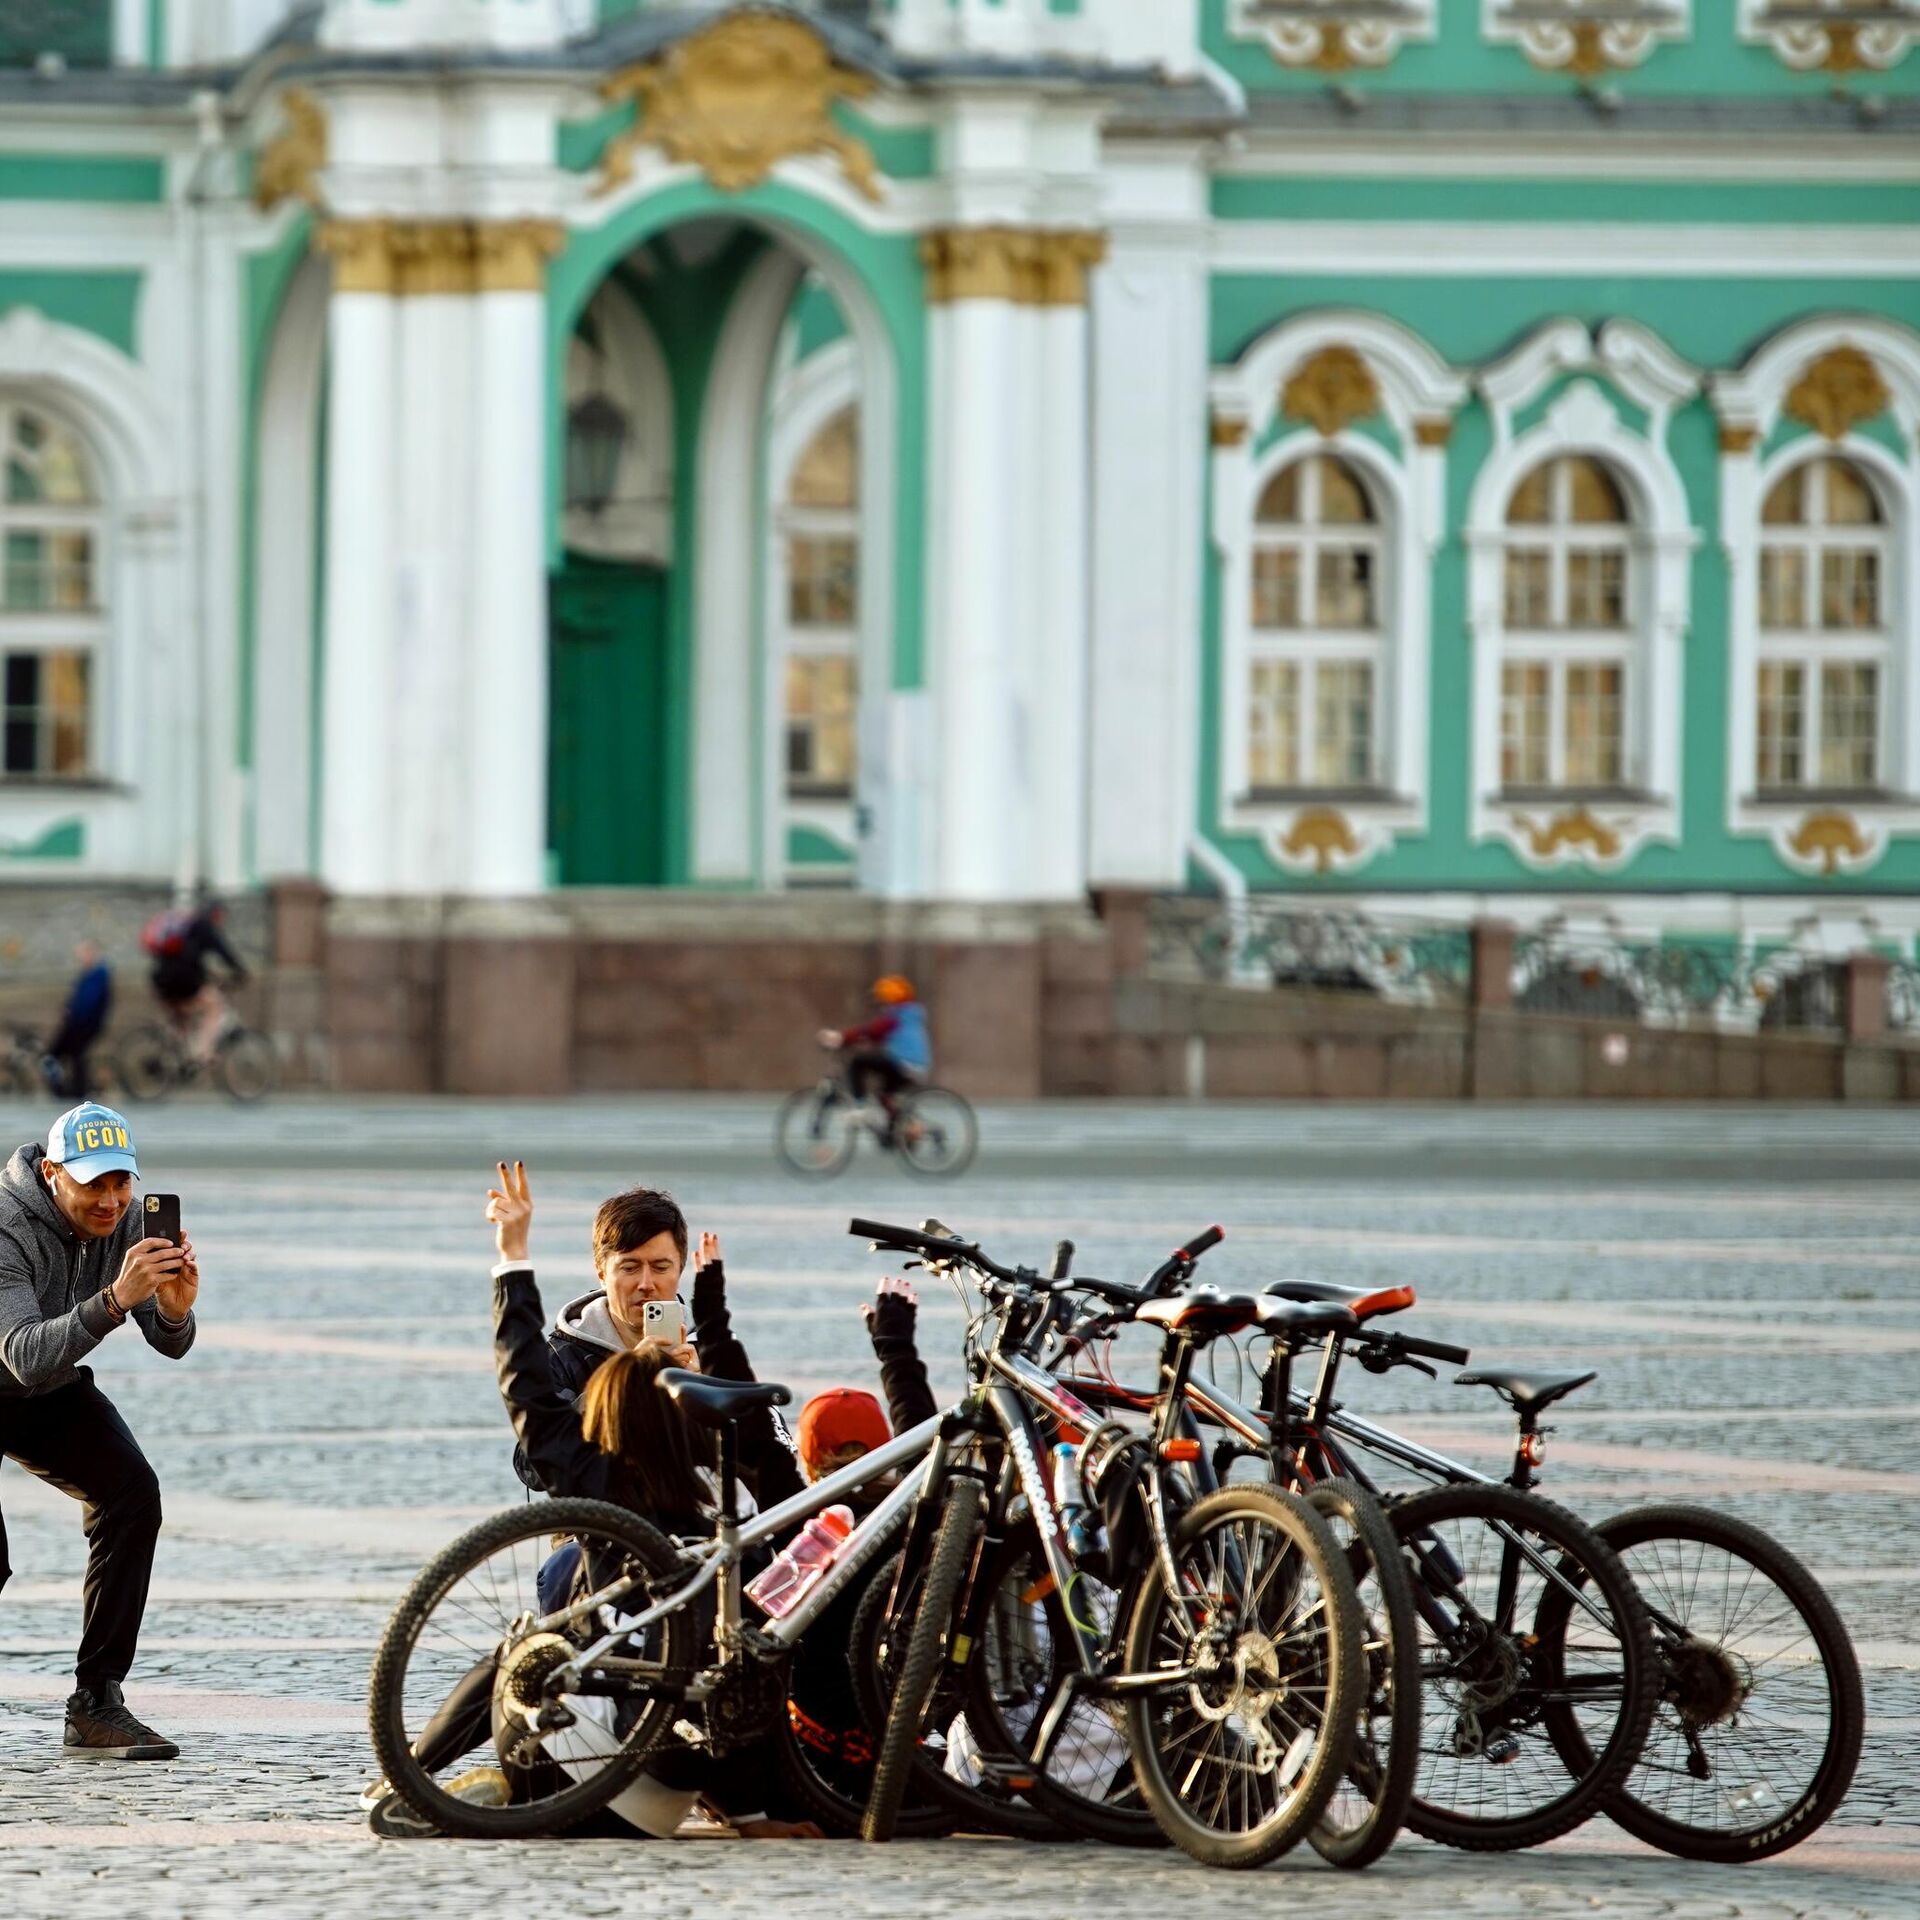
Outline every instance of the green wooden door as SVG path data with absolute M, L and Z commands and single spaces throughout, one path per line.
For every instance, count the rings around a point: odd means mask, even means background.
M 666 575 L 658 568 L 606 562 L 569 554 L 551 582 L 551 678 L 549 836 L 562 885 L 657 885 L 666 881 L 666 757 L 662 750 L 666 697 Z

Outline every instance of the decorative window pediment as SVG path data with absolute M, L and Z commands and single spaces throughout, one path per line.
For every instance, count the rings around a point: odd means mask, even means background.
M 1334 72 L 1383 66 L 1405 42 L 1432 40 L 1436 29 L 1436 0 L 1228 0 L 1228 27 L 1234 38 L 1263 40 L 1282 66 Z
M 1591 79 L 1612 70 L 1636 67 L 1663 41 L 1687 39 L 1691 24 L 1691 0 L 1483 0 L 1483 31 L 1490 40 L 1518 45 L 1533 65 Z
M 1782 62 L 1799 70 L 1824 70 L 1836 73 L 1890 68 L 1920 39 L 1920 0 L 1740 0 L 1742 39 L 1771 45 Z

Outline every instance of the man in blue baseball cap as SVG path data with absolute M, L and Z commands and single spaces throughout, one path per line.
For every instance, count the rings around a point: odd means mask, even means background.
M 170 1759 L 178 1748 L 135 1718 L 120 1691 L 134 1658 L 161 1521 L 158 1481 L 136 1440 L 81 1360 L 130 1318 L 151 1347 L 171 1358 L 182 1358 L 193 1343 L 199 1273 L 190 1241 L 142 1237 L 132 1202 L 138 1168 L 130 1128 L 119 1112 L 85 1102 L 56 1119 L 45 1142 L 21 1146 L 0 1174 L 0 1454 L 84 1503 L 89 1555 L 83 1594 L 83 1628 L 63 1740 L 69 1756 L 108 1759 Z M 0 1520 L 0 1587 L 9 1576 L 4 1525 Z

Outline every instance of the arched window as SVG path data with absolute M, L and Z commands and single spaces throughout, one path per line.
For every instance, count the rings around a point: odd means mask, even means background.
M 1513 491 L 1506 514 L 1500 752 L 1502 788 L 1507 792 L 1616 790 L 1628 784 L 1630 678 L 1635 647 L 1633 529 L 1625 495 L 1606 465 L 1589 455 L 1571 454 L 1548 459 L 1527 473 Z
M 1321 453 L 1284 465 L 1268 480 L 1256 506 L 1252 543 L 1248 708 L 1248 784 L 1252 796 L 1308 789 L 1364 789 L 1379 780 L 1378 703 L 1381 679 L 1383 541 L 1379 515 L 1368 487 L 1352 463 Z
M 1883 740 L 1889 658 L 1887 595 L 1890 552 L 1887 522 L 1873 486 L 1859 466 L 1842 457 L 1825 455 L 1795 465 L 1773 482 L 1762 503 L 1759 554 L 1759 639 L 1756 692 L 1756 789 L 1763 794 L 1807 789 L 1864 791 L 1882 786 Z
M 0 486 L 0 692 L 5 704 L 0 736 L 0 776 L 15 779 L 85 777 L 93 771 L 92 718 L 98 660 L 106 647 L 107 619 L 102 600 L 104 511 L 92 461 L 77 434 L 57 418 L 28 403 L 0 401 L 0 461 L 4 461 L 4 484 Z
M 794 465 L 780 513 L 785 563 L 785 745 L 787 786 L 790 797 L 846 797 L 854 784 L 859 554 L 859 439 L 857 406 L 838 410 L 817 430 Z

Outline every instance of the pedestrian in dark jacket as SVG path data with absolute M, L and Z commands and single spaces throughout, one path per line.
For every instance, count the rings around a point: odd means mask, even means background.
M 150 1347 L 170 1358 L 182 1358 L 193 1344 L 199 1272 L 191 1242 L 142 1237 L 132 1202 L 138 1164 L 127 1122 L 110 1108 L 82 1103 L 56 1120 L 45 1143 L 20 1147 L 0 1178 L 0 1455 L 85 1503 L 89 1557 L 83 1593 L 83 1627 L 64 1735 L 67 1752 L 91 1758 L 173 1758 L 178 1750 L 128 1711 L 120 1690 L 134 1659 L 161 1519 L 158 1482 L 142 1450 L 82 1360 L 130 1317 Z M 4 1528 L 0 1523 L 0 1587 L 9 1575 Z
M 669 1533 L 706 1533 L 715 1518 L 719 1491 L 712 1434 L 686 1418 L 657 1382 L 661 1371 L 700 1364 L 694 1350 L 644 1338 L 609 1354 L 593 1369 L 577 1399 L 568 1397 L 556 1373 L 529 1254 L 532 1201 L 523 1164 L 501 1165 L 487 1204 L 500 1258 L 493 1270 L 495 1351 L 499 1384 L 524 1457 L 545 1491 L 624 1504 Z M 698 1794 L 714 1801 L 746 1838 L 820 1837 L 817 1825 L 767 1817 L 765 1755 L 751 1747 L 720 1757 L 671 1748 L 650 1761 L 645 1778 L 613 1804 L 646 1831 L 670 1834 Z M 611 1220 L 628 1219 L 625 1234 L 609 1223 L 609 1245 L 595 1250 L 605 1276 L 608 1318 L 615 1327 L 640 1323 L 639 1306 L 670 1276 L 652 1271 L 659 1240 L 676 1245 L 670 1226 L 634 1246 L 620 1243 L 655 1217 L 660 1194 L 648 1194 L 647 1204 L 615 1209 Z M 754 1499 L 769 1505 L 801 1490 L 798 1470 L 765 1411 L 738 1423 L 741 1477 Z M 718 1353 L 731 1341 L 717 1239 L 703 1236 L 696 1300 L 705 1281 L 709 1339 Z M 684 1226 L 676 1246 L 684 1257 Z
M 112 1002 L 112 975 L 96 942 L 84 938 L 76 947 L 74 956 L 80 970 L 71 986 L 59 1025 L 45 1048 L 53 1089 L 76 1101 L 85 1101 L 89 1092 L 88 1056 L 106 1025 Z

